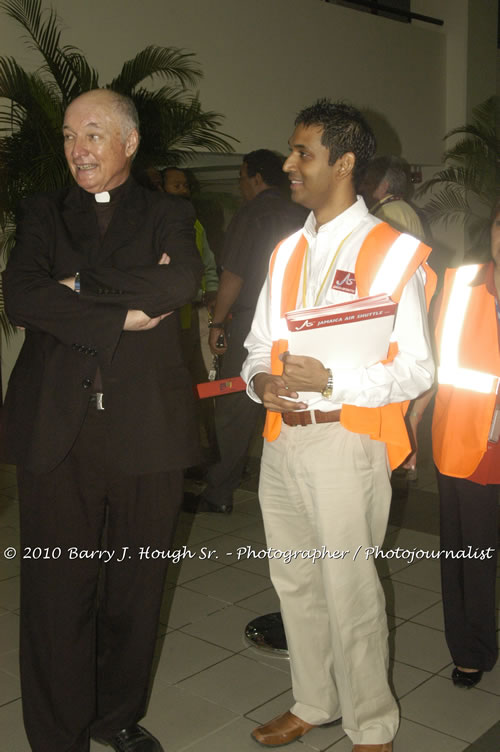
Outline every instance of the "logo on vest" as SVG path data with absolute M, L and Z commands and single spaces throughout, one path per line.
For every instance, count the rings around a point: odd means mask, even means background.
M 355 277 L 354 273 L 346 271 L 341 270 L 337 270 L 332 284 L 332 289 L 350 293 L 355 294 L 356 290 L 356 286 Z

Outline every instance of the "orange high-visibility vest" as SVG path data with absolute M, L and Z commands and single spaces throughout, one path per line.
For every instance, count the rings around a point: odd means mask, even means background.
M 411 236 L 400 233 L 386 223 L 379 223 L 369 232 L 360 248 L 355 267 L 355 278 L 360 297 L 386 292 L 398 303 L 404 287 L 420 265 L 424 266 L 426 274 L 426 297 L 428 306 L 435 290 L 436 276 L 425 262 L 431 249 Z M 392 468 L 397 467 L 412 451 L 404 419 L 409 403 L 405 401 L 376 408 L 369 408 L 346 405 L 342 406 L 340 422 L 348 430 L 369 435 L 372 439 L 384 441 L 387 446 L 389 461 Z M 272 255 L 270 266 L 271 288 L 271 317 L 275 320 L 296 307 L 297 296 L 307 242 L 304 236 L 299 232 L 279 244 Z M 283 365 L 279 356 L 288 350 L 288 341 L 277 333 L 279 329 L 275 326 L 271 354 L 271 373 L 277 375 L 282 375 Z M 268 411 L 263 435 L 269 441 L 276 440 L 281 430 L 282 414 Z M 278 301 L 273 293 L 272 280 L 277 268 L 282 280 Z M 398 351 L 397 343 L 392 342 L 385 362 L 392 361 Z
M 488 291 L 485 284 L 471 285 L 480 270 L 484 270 L 484 266 L 471 265 L 446 271 L 443 293 L 443 299 L 436 331 L 440 360 L 438 372 L 438 387 L 433 418 L 432 432 L 434 461 L 441 473 L 460 478 L 467 478 L 475 471 L 487 450 L 489 433 L 497 399 L 496 395 L 500 373 L 500 366 L 495 299 Z

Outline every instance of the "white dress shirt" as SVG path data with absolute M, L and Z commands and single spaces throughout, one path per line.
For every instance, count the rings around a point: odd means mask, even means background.
M 384 364 L 380 362 L 365 368 L 333 368 L 333 392 L 330 399 L 326 399 L 319 393 L 307 393 L 307 399 L 298 398 L 308 403 L 308 409 L 328 411 L 340 408 L 342 404 L 372 407 L 413 399 L 429 389 L 433 383 L 434 367 L 429 336 L 424 286 L 426 273 L 420 267 L 405 286 L 399 303 L 391 341 L 398 342 L 399 352 L 391 363 Z M 303 299 L 303 268 L 299 286 L 296 308 L 304 308 L 347 302 L 359 298 L 357 289 L 351 284 L 353 291 L 342 290 L 333 285 L 334 280 L 345 276 L 336 274 L 337 270 L 353 275 L 358 254 L 365 237 L 380 220 L 370 215 L 362 198 L 358 196 L 357 201 L 336 218 L 316 229 L 316 221 L 312 211 L 308 216 L 303 231 L 308 243 L 305 302 Z M 269 275 L 260 294 L 251 330 L 245 342 L 248 355 L 243 365 L 241 375 L 247 384 L 247 393 L 255 401 L 260 401 L 252 387 L 252 379 L 259 372 L 271 373 L 271 345 Z M 327 271 L 340 245 L 341 249 L 331 270 Z M 330 367 L 328 362 L 323 362 L 326 368 Z

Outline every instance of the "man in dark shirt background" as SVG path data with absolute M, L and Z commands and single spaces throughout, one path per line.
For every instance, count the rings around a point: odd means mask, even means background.
M 305 218 L 305 210 L 290 202 L 286 196 L 286 179 L 282 171 L 283 158 L 268 149 L 259 149 L 244 156 L 240 171 L 240 190 L 245 203 L 232 220 L 227 230 L 222 259 L 223 270 L 220 280 L 209 339 L 210 348 L 214 354 L 221 355 L 220 379 L 238 376 L 247 354 L 243 344 L 250 329 L 259 293 L 267 274 L 270 255 L 278 242 L 301 227 Z M 233 493 L 239 484 L 244 468 L 248 448 L 261 408 L 243 393 L 234 393 L 216 399 L 215 421 L 220 460 L 209 468 L 207 476 L 208 485 L 200 498 L 195 500 L 197 511 L 231 513 L 233 505 Z M 231 312 L 231 320 L 225 320 Z

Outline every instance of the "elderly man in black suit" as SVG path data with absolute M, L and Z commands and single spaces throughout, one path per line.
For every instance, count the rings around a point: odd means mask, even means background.
M 153 558 L 169 548 L 182 498 L 182 469 L 199 461 L 189 376 L 181 358 L 177 308 L 195 296 L 202 271 L 193 233 L 194 215 L 189 203 L 141 188 L 130 176 L 131 163 L 139 143 L 138 117 L 132 101 L 108 90 L 93 90 L 75 99 L 66 110 L 63 130 L 65 155 L 76 185 L 53 194 L 34 196 L 21 207 L 16 244 L 4 276 L 5 301 L 11 322 L 26 329 L 26 340 L 10 380 L 6 404 L 8 442 L 18 469 L 22 542 L 21 671 L 25 726 L 33 752 L 88 752 L 91 737 L 103 740 L 119 752 L 162 752 L 161 744 L 136 722 L 144 715 L 167 558 Z

